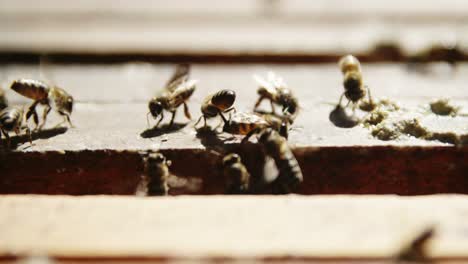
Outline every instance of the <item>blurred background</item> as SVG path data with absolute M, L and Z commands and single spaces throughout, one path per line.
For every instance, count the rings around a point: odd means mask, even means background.
M 0 53 L 4 59 L 27 59 L 29 55 L 41 54 L 72 55 L 110 55 L 146 57 L 157 56 L 154 60 L 191 60 L 202 61 L 235 60 L 311 62 L 319 61 L 334 61 L 336 57 L 345 53 L 359 54 L 365 60 L 399 60 L 422 53 L 434 46 L 452 49 L 456 47 L 457 56 L 462 58 L 468 44 L 468 2 L 463 0 L 439 0 L 413 1 L 402 0 L 386 1 L 364 0 L 349 1 L 341 0 L 238 0 L 234 1 L 186 0 L 146 0 L 126 1 L 104 0 L 67 1 L 51 0 L 0 0 Z

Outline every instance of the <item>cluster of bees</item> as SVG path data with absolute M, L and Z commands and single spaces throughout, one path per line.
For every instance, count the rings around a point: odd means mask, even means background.
M 241 144 L 245 144 L 252 136 L 256 135 L 258 144 L 262 147 L 264 153 L 273 159 L 279 173 L 274 185 L 277 192 L 284 193 L 292 192 L 303 180 L 303 175 L 297 161 L 289 147 L 287 140 L 289 127 L 297 117 L 299 110 L 299 104 L 297 99 L 281 78 L 270 72 L 266 79 L 254 76 L 259 86 L 257 92 L 259 97 L 254 106 L 252 113 L 244 112 L 236 112 L 234 105 L 237 94 L 231 90 L 221 90 L 206 97 L 201 106 L 201 115 L 195 124 L 195 128 L 203 120 L 203 129 L 207 129 L 207 119 L 212 119 L 219 116 L 223 122 L 223 132 L 240 135 L 245 135 Z M 59 114 L 64 117 L 64 121 L 73 126 L 70 118 L 73 108 L 73 97 L 62 88 L 39 81 L 26 79 L 19 79 L 12 82 L 11 89 L 23 96 L 33 100 L 25 114 L 22 108 L 9 107 L 4 94 L 0 92 L 0 129 L 10 145 L 9 132 L 14 132 L 18 134 L 22 131 L 27 131 L 31 142 L 31 129 L 27 126 L 27 122 L 32 115 L 36 130 L 41 130 L 45 124 L 49 113 L 53 108 Z M 164 119 L 164 113 L 169 112 L 171 116 L 168 126 L 173 126 L 176 113 L 179 107 L 183 106 L 185 117 L 192 119 L 187 103 L 196 88 L 197 81 L 190 79 L 190 66 L 186 64 L 177 65 L 176 70 L 165 86 L 161 94 L 151 99 L 148 104 L 149 111 L 147 117 L 148 127 L 150 123 L 149 116 L 157 120 L 156 129 Z M 345 96 L 353 108 L 367 95 L 369 99 L 367 103 L 368 108 L 375 107 L 368 88 L 363 84 L 360 63 L 354 56 L 350 55 L 344 57 L 338 62 L 344 77 L 344 92 L 337 105 L 337 109 L 342 109 L 342 100 Z M 235 153 L 229 153 L 223 157 L 223 170 L 229 184 L 230 192 L 239 193 L 248 192 L 250 174 L 243 164 L 239 155 Z M 167 179 L 169 162 L 159 153 L 148 155 L 147 160 L 150 178 L 151 192 L 163 194 L 167 193 Z M 265 100 L 270 101 L 271 113 L 258 110 L 260 103 Z M 36 108 L 39 103 L 45 107 L 40 123 Z M 282 108 L 280 114 L 275 110 L 277 106 Z
M 195 128 L 203 120 L 204 124 L 200 129 L 209 129 L 206 120 L 221 117 L 223 124 L 223 131 L 232 134 L 245 135 L 241 144 L 245 144 L 254 135 L 258 135 L 258 142 L 262 147 L 265 153 L 273 159 L 279 172 L 275 185 L 278 193 L 290 193 L 303 179 L 302 173 L 297 161 L 287 143 L 288 129 L 296 117 L 299 109 L 298 101 L 291 91 L 286 85 L 283 80 L 270 72 L 266 80 L 256 77 L 259 86 L 258 90 L 259 98 L 255 104 L 253 113 L 237 112 L 234 106 L 236 95 L 235 91 L 224 89 L 210 95 L 203 101 L 200 109 L 202 114 L 195 123 Z M 189 79 L 190 67 L 185 65 L 178 65 L 173 75 L 167 83 L 163 92 L 159 95 L 151 99 L 148 105 L 149 111 L 147 117 L 151 116 L 157 121 L 155 128 L 159 126 L 164 118 L 164 112 L 172 113 L 168 126 L 173 126 L 174 118 L 178 108 L 183 105 L 185 117 L 192 119 L 187 104 L 187 102 L 196 89 L 197 81 Z M 249 189 L 250 174 L 242 162 L 239 153 L 229 153 L 223 157 L 222 166 L 227 185 L 227 193 L 247 193 Z M 146 159 L 147 174 L 149 179 L 148 190 L 149 195 L 165 195 L 168 191 L 167 180 L 169 176 L 169 168 L 170 162 L 160 153 L 151 153 Z M 272 108 L 270 113 L 265 113 L 258 110 L 260 103 L 265 99 L 269 100 Z M 275 110 L 276 104 L 282 108 L 281 114 L 277 114 Z M 235 112 L 232 116 L 231 112 Z M 229 117 L 225 116 L 229 113 Z
M 267 156 L 273 159 L 279 173 L 273 184 L 273 193 L 292 193 L 303 180 L 302 172 L 296 159 L 287 142 L 289 126 L 293 123 L 299 112 L 299 104 L 297 99 L 281 78 L 270 72 L 266 79 L 254 76 L 259 86 L 257 92 L 259 97 L 254 106 L 253 113 L 237 112 L 227 118 L 225 114 L 235 111 L 234 105 L 237 94 L 231 90 L 221 90 L 208 96 L 201 105 L 201 115 L 195 124 L 196 127 L 203 118 L 204 124 L 203 128 L 207 128 L 207 120 L 219 116 L 223 122 L 223 132 L 240 135 L 245 135 L 241 144 L 245 144 L 253 135 L 257 135 L 257 141 Z M 189 78 L 190 67 L 186 65 L 179 65 L 168 82 L 162 95 L 150 99 L 148 115 L 157 120 L 156 128 L 164 118 L 164 110 L 172 114 L 169 126 L 173 125 L 175 115 L 178 108 L 183 105 L 185 115 L 188 119 L 192 119 L 186 103 L 195 91 L 197 82 Z M 344 77 L 344 92 L 337 105 L 337 109 L 343 109 L 342 102 L 344 96 L 348 99 L 348 104 L 354 109 L 367 95 L 369 99 L 366 107 L 375 108 L 369 89 L 363 83 L 360 65 L 359 61 L 352 55 L 344 56 L 339 62 L 339 65 Z M 239 154 L 235 153 L 229 153 L 222 158 L 222 165 L 228 193 L 249 193 L 250 173 L 244 165 Z M 147 166 L 149 179 L 149 194 L 167 195 L 168 189 L 167 180 L 169 176 L 168 162 L 161 153 L 150 154 L 147 160 Z M 260 103 L 265 99 L 270 101 L 271 113 L 267 113 L 258 110 Z M 279 115 L 275 110 L 276 105 L 283 109 Z
M 72 127 L 70 116 L 73 109 L 73 97 L 63 89 L 54 85 L 49 85 L 40 81 L 28 79 L 21 79 L 13 81 L 11 85 L 11 89 L 23 96 L 30 99 L 34 100 L 27 110 L 26 114 L 24 114 L 24 108 L 12 107 L 8 107 L 8 102 L 3 92 L 0 88 L 0 131 L 1 129 L 0 140 L 2 133 L 7 140 L 8 149 L 10 146 L 10 141 L 9 132 L 14 132 L 18 135 L 21 131 L 25 131 L 28 133 L 30 144 L 32 145 L 31 129 L 28 127 L 27 122 L 32 115 L 35 125 L 36 125 L 35 130 L 41 130 L 45 124 L 49 113 L 53 109 L 62 116 L 64 117 L 64 121 L 68 122 Z M 39 118 L 36 109 L 37 104 L 40 104 L 44 106 L 44 110 L 41 123 L 39 123 Z M 63 122 L 57 125 L 57 126 L 61 125 Z

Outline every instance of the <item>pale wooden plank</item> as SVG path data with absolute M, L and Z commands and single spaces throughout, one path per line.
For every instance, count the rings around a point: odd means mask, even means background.
M 92 197 L 73 198 L 64 196 L 0 196 L 0 234 L 0 255 L 40 253 L 64 257 L 175 257 L 183 258 L 204 257 L 253 258 L 289 256 L 296 257 L 391 257 L 409 239 L 427 226 L 435 224 L 437 228 L 436 236 L 430 241 L 428 253 L 433 257 L 467 257 L 468 247 L 466 216 L 467 196 L 434 196 L 406 198 L 389 196 L 342 196 L 326 197 L 322 196 L 308 197 L 299 196 L 277 197 L 216 197 L 144 198 Z

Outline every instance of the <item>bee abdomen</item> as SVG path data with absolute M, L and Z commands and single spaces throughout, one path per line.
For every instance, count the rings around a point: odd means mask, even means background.
M 47 98 L 48 97 L 49 87 L 44 83 L 36 80 L 26 79 L 19 79 L 12 82 L 11 89 L 24 96 L 34 100 L 42 100 Z
M 14 129 L 19 121 L 21 117 L 21 113 L 17 109 L 11 108 L 7 108 L 0 112 L 0 126 L 4 129 L 9 131 Z
M 221 110 L 224 110 L 229 108 L 233 105 L 236 98 L 236 95 L 234 91 L 230 90 L 221 90 L 213 95 L 211 99 L 211 103 L 216 106 Z

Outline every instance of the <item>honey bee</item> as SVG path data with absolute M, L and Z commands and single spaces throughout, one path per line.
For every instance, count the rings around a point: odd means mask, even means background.
M 274 115 L 267 114 L 260 116 L 256 114 L 236 113 L 226 122 L 223 127 L 223 131 L 232 134 L 246 135 L 253 134 L 264 128 L 270 127 L 279 132 L 280 132 L 280 135 L 286 138 L 288 137 L 288 122 Z
M 427 245 L 430 240 L 434 237 L 435 231 L 435 227 L 428 227 L 420 233 L 407 245 L 401 249 L 399 253 L 395 257 L 398 262 L 425 262 L 429 260 L 429 257 L 427 253 Z
M 148 104 L 149 110 L 147 117 L 147 122 L 149 127 L 149 115 L 153 116 L 154 119 L 160 117 L 155 127 L 157 127 L 164 118 L 164 111 L 169 111 L 172 115 L 169 126 L 173 125 L 177 109 L 182 105 L 184 106 L 184 113 L 187 118 L 191 120 L 191 115 L 188 108 L 187 101 L 192 95 L 196 88 L 197 81 L 188 79 L 190 69 L 189 65 L 184 64 L 177 66 L 177 67 L 173 75 L 165 86 L 164 92 L 160 95 L 152 98 Z
M 37 129 L 42 129 L 46 122 L 47 117 L 51 109 L 54 108 L 60 115 L 64 117 L 64 121 L 69 123 L 70 127 L 73 127 L 70 117 L 73 109 L 73 105 L 74 101 L 73 97 L 64 90 L 56 86 L 51 86 L 41 81 L 28 79 L 21 79 L 13 81 L 11 85 L 11 89 L 20 94 L 28 98 L 35 100 L 26 113 L 26 122 L 32 115 Z M 43 121 L 41 125 L 39 125 L 39 119 L 36 111 L 36 107 L 39 103 L 45 106 L 43 114 Z
M 248 192 L 249 186 L 250 175 L 246 168 L 243 164 L 239 155 L 234 153 L 232 153 L 225 156 L 222 161 L 223 173 L 227 187 L 227 194 L 240 194 Z
M 148 195 L 168 195 L 169 187 L 168 183 L 168 179 L 170 175 L 169 170 L 170 164 L 171 166 L 171 161 L 167 160 L 163 154 L 159 153 L 152 153 L 147 157 L 146 166 L 146 173 L 148 177 L 149 182 L 148 183 Z
M 353 103 L 353 110 L 358 102 L 364 98 L 367 93 L 369 100 L 369 104 L 373 105 L 372 97 L 371 97 L 369 88 L 367 86 L 363 85 L 363 81 L 360 63 L 357 58 L 352 55 L 346 55 L 340 59 L 338 63 L 341 70 L 344 76 L 344 81 L 343 83 L 345 91 L 341 96 L 338 104 L 341 105 L 342 98 L 344 96 L 349 100 L 348 103 Z
M 8 101 L 5 94 L 4 90 L 0 87 L 0 110 L 4 109 L 4 108 L 8 107 Z
M 236 98 L 236 94 L 233 90 L 221 90 L 207 97 L 201 107 L 202 116 L 199 118 L 195 124 L 196 127 L 203 117 L 204 121 L 204 127 L 208 126 L 206 122 L 207 118 L 213 118 L 219 115 L 225 123 L 228 122 L 226 118 L 222 113 L 227 113 L 235 109 L 233 106 Z
M 299 108 L 298 102 L 297 98 L 293 95 L 291 90 L 287 86 L 283 79 L 280 77 L 276 76 L 273 72 L 269 72 L 266 80 L 260 77 L 255 75 L 254 78 L 259 86 L 257 92 L 260 96 L 256 103 L 255 102 L 254 111 L 258 111 L 257 110 L 260 104 L 264 99 L 270 100 L 272 114 L 275 114 L 275 104 L 282 106 L 282 111 L 283 115 L 287 116 L 293 121 L 297 115 Z
M 255 133 L 258 133 L 258 141 L 262 146 L 266 154 L 273 159 L 279 172 L 278 176 L 273 184 L 273 189 L 275 193 L 290 193 L 303 181 L 303 177 L 301 169 L 294 155 L 288 145 L 287 140 L 272 128 L 265 128 Z M 242 142 L 245 143 L 253 133 L 244 138 Z
M 18 136 L 21 130 L 26 130 L 28 134 L 30 143 L 32 146 L 32 139 L 31 132 L 28 126 L 23 124 L 24 115 L 24 111 L 21 109 L 10 107 L 8 107 L 0 111 L 0 129 L 2 133 L 5 137 L 7 141 L 7 147 L 10 148 L 11 141 L 8 133 L 13 130 Z M 0 135 L 0 141 L 1 139 L 1 133 Z

